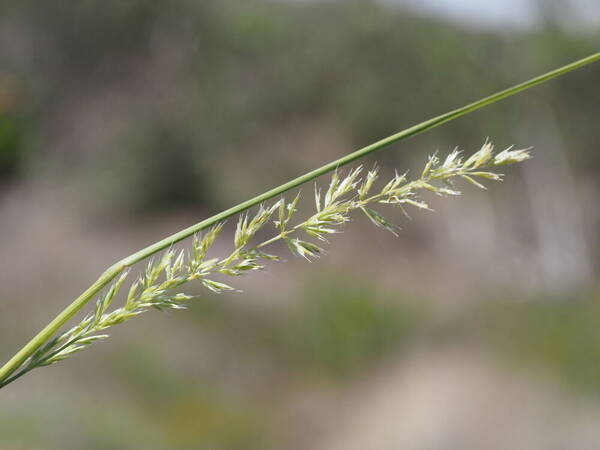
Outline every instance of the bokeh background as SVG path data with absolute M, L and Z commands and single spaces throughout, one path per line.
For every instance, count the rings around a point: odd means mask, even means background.
M 600 64 L 596 64 L 385 150 L 364 162 L 377 162 L 385 171 L 419 169 L 432 151 L 476 150 L 488 136 L 500 146 L 535 146 L 535 159 L 507 171 L 507 181 L 481 193 L 466 186 L 463 198 L 428 198 L 436 213 L 414 212 L 412 222 L 392 213 L 404 229 L 397 239 L 359 218 L 332 240 L 327 257 L 310 264 L 292 257 L 236 283 L 244 293 L 205 295 L 185 312 L 151 313 L 113 330 L 111 339 L 61 364 L 33 372 L 0 392 L 0 449 L 5 450 L 134 449 L 457 450 L 600 448 L 600 283 L 600 126 Z M 388 134 L 599 50 L 600 6 L 597 1 L 403 1 L 131 0 L 79 1 L 2 0 L 0 8 L 0 358 L 7 359 L 111 263 L 164 236 Z M 223 253 L 229 248 L 231 225 L 215 249 Z

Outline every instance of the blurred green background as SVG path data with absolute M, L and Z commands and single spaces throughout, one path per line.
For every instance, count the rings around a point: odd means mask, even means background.
M 111 339 L 63 363 L 33 372 L 0 392 L 0 450 L 58 449 L 235 450 L 269 449 L 374 450 L 599 448 L 600 444 L 600 332 L 597 323 L 600 306 L 600 206 L 600 64 L 595 64 L 379 153 L 364 163 L 378 162 L 385 172 L 417 170 L 435 149 L 445 154 L 458 145 L 470 153 L 489 136 L 500 148 L 535 146 L 533 161 L 507 171 L 507 181 L 480 193 L 468 188 L 460 199 L 429 199 L 436 213 L 415 213 L 397 240 L 358 218 L 332 241 L 327 257 L 310 264 L 292 258 L 236 283 L 245 293 L 206 295 L 186 312 L 150 313 L 113 331 Z M 0 7 L 0 356 L 4 361 L 113 262 L 158 239 L 388 134 L 599 50 L 600 5 L 593 1 L 394 1 L 138 0 L 76 1 L 4 0 Z M 217 251 L 227 251 L 228 235 L 217 243 Z

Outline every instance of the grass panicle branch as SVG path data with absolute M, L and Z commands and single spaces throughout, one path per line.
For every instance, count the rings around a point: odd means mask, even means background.
M 223 223 L 216 224 L 204 234 L 194 234 L 190 249 L 177 251 L 172 248 L 164 252 L 160 259 L 149 262 L 146 268 L 129 288 L 121 306 L 110 310 L 117 295 L 123 288 L 128 272 L 123 272 L 96 301 L 95 308 L 77 325 L 47 342 L 28 358 L 14 375 L 0 384 L 5 385 L 37 367 L 47 366 L 71 357 L 75 353 L 109 336 L 104 332 L 109 328 L 127 321 L 153 308 L 161 311 L 185 309 L 187 304 L 196 297 L 180 292 L 184 285 L 193 281 L 216 294 L 235 289 L 228 284 L 215 280 L 215 276 L 236 277 L 264 268 L 265 261 L 276 261 L 279 257 L 265 252 L 261 249 L 278 241 L 284 241 L 292 254 L 311 260 L 325 253 L 323 248 L 309 239 L 313 238 L 323 243 L 328 243 L 327 236 L 340 232 L 340 227 L 351 220 L 351 214 L 356 211 L 362 213 L 373 223 L 397 236 L 400 228 L 373 209 L 377 205 L 386 205 L 398 208 L 408 217 L 407 207 L 430 210 L 428 204 L 418 195 L 423 191 L 429 191 L 441 196 L 460 195 L 453 183 L 458 179 L 463 179 L 479 188 L 486 189 L 481 180 L 501 181 L 503 175 L 494 171 L 497 167 L 530 159 L 529 149 L 518 150 L 508 149 L 494 155 L 492 142 L 486 141 L 481 149 L 463 161 L 458 150 L 454 150 L 442 162 L 435 154 L 429 158 L 418 179 L 408 181 L 406 174 L 397 174 L 378 190 L 374 190 L 380 174 L 377 168 L 367 171 L 364 178 L 362 165 L 343 176 L 339 171 L 334 172 L 324 194 L 315 186 L 315 213 L 293 225 L 300 193 L 289 203 L 283 197 L 269 206 L 259 205 L 256 214 L 251 217 L 248 213 L 240 215 L 233 238 L 233 250 L 226 257 L 208 257 L 208 253 L 223 227 Z M 255 242 L 256 234 L 270 222 L 275 234 L 262 242 Z
M 481 99 L 417 124 L 344 156 L 237 205 L 163 239 L 117 262 L 107 269 L 99 278 L 53 319 L 0 368 L 0 388 L 22 374 L 23 364 L 53 341 L 60 329 L 112 282 L 120 276 L 131 266 L 150 257 L 199 232 L 213 227 L 228 218 L 239 214 L 285 192 L 298 187 L 320 176 L 338 169 L 369 154 L 382 149 L 393 143 L 403 140 L 439 126 L 447 122 L 458 118 L 564 74 L 600 60 L 600 51 L 588 56 Z M 381 218 L 365 207 L 363 211 L 373 220 L 378 223 L 383 223 Z M 465 179 L 474 179 L 472 174 L 468 174 Z

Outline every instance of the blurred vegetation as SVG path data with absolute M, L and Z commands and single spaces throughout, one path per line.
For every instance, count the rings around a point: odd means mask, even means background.
M 419 324 L 416 306 L 403 308 L 396 298 L 378 298 L 376 287 L 366 280 L 362 283 L 327 284 L 306 294 L 308 300 L 302 312 L 289 321 L 294 325 L 287 331 L 293 335 L 289 339 L 291 348 L 284 351 L 289 354 L 296 354 L 295 359 L 313 370 L 317 374 L 328 375 L 344 379 L 358 374 L 366 368 L 372 368 L 389 354 L 398 352 L 400 344 L 406 345 L 409 336 Z
M 22 115 L 17 110 L 17 89 L 7 75 L 3 77 L 0 71 L 0 184 L 4 178 L 14 177 L 17 174 L 26 149 L 24 143 L 25 137 L 28 129 Z
M 274 183 L 295 175 L 314 150 L 306 139 L 313 134 L 339 136 L 334 147 L 320 147 L 313 160 L 321 162 L 414 123 L 596 50 L 599 34 L 567 32 L 549 11 L 540 30 L 500 34 L 491 31 L 473 30 L 366 1 L 295 4 L 259 0 L 190 2 L 183 0 L 80 2 L 68 1 L 54 4 L 28 0 L 4 3 L 3 23 L 11 23 L 14 36 L 3 51 L 3 74 L 19 81 L 20 93 L 13 111 L 1 112 L 0 155 L 2 174 L 17 167 L 24 132 L 37 137 L 27 165 L 61 178 L 75 169 L 85 176 L 69 178 L 93 191 L 100 205 L 103 194 L 113 213 L 124 207 L 144 210 L 202 204 L 217 208 L 246 195 L 238 186 L 259 190 L 266 187 L 260 180 L 266 177 Z M 557 127 L 573 149 L 587 149 L 600 139 L 597 128 L 581 126 L 600 100 L 595 66 L 528 95 L 528 100 L 517 100 L 494 106 L 493 122 L 485 111 L 422 138 L 419 144 L 432 149 L 445 141 L 473 145 L 485 134 L 511 140 L 511 131 L 544 105 L 555 104 Z M 600 170 L 598 152 L 581 151 L 573 157 L 588 171 Z M 396 152 L 377 156 L 386 163 L 406 163 L 407 154 Z M 14 111 L 22 111 L 28 125 L 24 131 Z M 241 183 L 226 183 L 220 173 Z
M 600 395 L 600 365 L 597 360 L 600 353 L 600 333 L 596 320 L 600 307 L 598 292 L 593 291 L 554 298 L 521 299 L 518 303 L 495 301 L 468 318 L 467 322 L 473 320 L 475 336 L 512 362 L 535 370 L 545 369 L 566 385 L 583 394 Z

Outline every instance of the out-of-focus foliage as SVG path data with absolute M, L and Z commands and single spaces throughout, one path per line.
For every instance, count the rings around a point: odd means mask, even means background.
M 600 391 L 600 367 L 595 356 L 600 353 L 600 333 L 595 320 L 599 309 L 597 292 L 591 292 L 562 298 L 546 298 L 514 303 L 497 302 L 486 308 L 481 308 L 476 315 L 467 318 L 478 330 L 475 335 L 516 363 L 527 366 L 531 369 L 547 368 L 556 377 L 568 385 L 587 394 L 599 395 Z
M 8 76 L 3 77 L 0 71 L 0 184 L 3 178 L 13 176 L 18 170 L 25 153 L 24 139 L 28 130 L 20 113 L 17 109 L 17 90 L 12 81 Z
M 295 320 L 296 327 L 292 327 L 290 340 L 292 348 L 298 356 L 298 360 L 310 367 L 314 367 L 315 374 L 328 374 L 339 377 L 346 377 L 355 375 L 365 368 L 378 363 L 389 353 L 398 351 L 398 347 L 419 324 L 420 314 L 416 313 L 417 306 L 402 309 L 394 300 L 374 298 L 374 286 L 349 284 L 343 287 L 329 284 L 307 293 L 306 297 L 312 299 Z
M 280 181 L 296 173 L 296 163 L 308 159 L 322 161 L 517 81 L 595 50 L 597 36 L 573 35 L 550 23 L 539 31 L 505 34 L 461 29 L 457 26 L 366 1 L 301 4 L 261 1 L 120 1 L 97 2 L 66 2 L 53 4 L 36 1 L 7 2 L 2 22 L 9 25 L 0 53 L 6 72 L 22 86 L 18 106 L 32 122 L 26 132 L 36 135 L 35 155 L 27 164 L 61 176 L 76 167 L 79 183 L 108 197 L 113 211 L 120 205 L 145 209 L 228 202 L 243 195 L 214 174 L 227 170 L 228 178 L 237 175 L 248 185 L 262 189 L 261 178 L 276 169 Z M 592 67 L 521 100 L 495 106 L 493 122 L 485 111 L 432 134 L 422 142 L 431 147 L 445 141 L 460 142 L 480 141 L 482 134 L 504 136 L 545 105 L 560 105 L 555 122 L 573 150 L 588 148 L 600 139 L 596 129 L 579 125 L 593 112 L 600 95 L 597 85 L 598 68 Z M 576 156 L 588 170 L 599 170 L 598 152 L 581 152 Z M 317 139 L 333 140 L 334 146 L 313 148 Z M 15 136 L 17 126 L 12 118 L 2 126 Z M 14 156 L 20 147 L 12 143 L 2 153 Z M 406 156 L 389 154 L 388 161 L 404 160 Z

